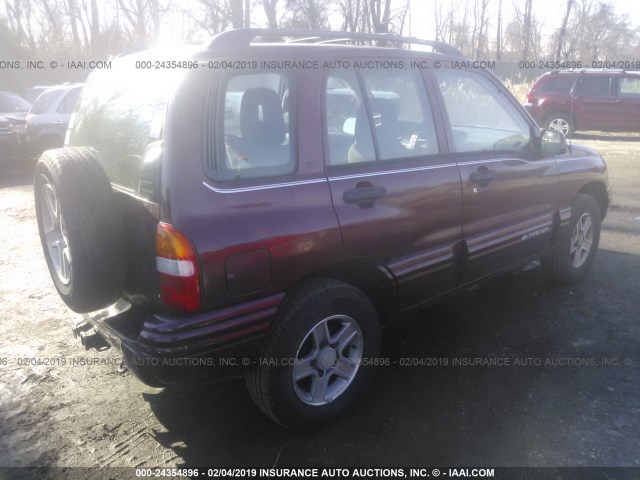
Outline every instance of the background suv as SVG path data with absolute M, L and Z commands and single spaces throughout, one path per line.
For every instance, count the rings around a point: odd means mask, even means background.
M 640 131 L 640 72 L 634 72 L 603 70 L 583 70 L 581 71 L 556 71 L 544 74 L 535 82 L 529 91 L 525 108 L 540 125 L 546 128 L 557 130 L 568 136 L 575 131 L 595 130 L 606 131 Z
M 40 153 L 46 149 L 60 147 L 64 144 L 65 135 L 73 110 L 83 84 L 75 84 L 73 85 L 62 85 L 48 88 L 38 96 L 26 119 L 27 142 L 30 150 Z
M 167 58 L 167 52 L 141 52 L 117 57 L 111 69 L 93 72 L 82 90 L 65 148 L 45 151 L 36 168 L 34 192 L 41 241 L 51 276 L 61 298 L 87 322 L 76 327 L 76 332 L 96 331 L 122 352 L 126 367 L 145 383 L 158 386 L 215 381 L 244 376 L 254 402 L 272 419 L 292 429 L 319 427 L 345 413 L 364 394 L 378 365 L 382 327 L 393 319 L 502 272 L 542 259 L 544 271 L 553 279 L 572 283 L 585 277 L 596 255 L 601 223 L 609 203 L 606 165 L 598 153 L 576 144 L 569 150 L 561 132 L 541 130 L 491 71 L 448 68 L 464 56 L 444 43 L 385 35 L 301 31 L 235 30 L 220 34 L 199 50 L 174 53 L 194 68 L 166 71 L 135 69 L 136 62 Z M 407 43 L 429 45 L 433 52 L 396 48 Z M 240 58 L 246 68 L 206 69 L 217 62 L 233 67 Z M 439 69 L 409 68 L 436 60 L 444 65 Z M 362 41 L 383 42 L 387 47 L 350 45 Z M 259 42 L 260 37 L 308 41 Z

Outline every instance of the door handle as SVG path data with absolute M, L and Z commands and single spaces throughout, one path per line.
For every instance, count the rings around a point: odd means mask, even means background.
M 497 175 L 496 171 L 483 169 L 484 170 L 479 170 L 471 173 L 469 178 L 472 183 L 476 183 L 482 186 L 487 186 L 491 180 L 496 179 Z
M 344 202 L 348 204 L 357 204 L 364 207 L 372 206 L 375 201 L 386 196 L 386 188 L 381 186 L 361 186 L 344 191 L 343 196 Z

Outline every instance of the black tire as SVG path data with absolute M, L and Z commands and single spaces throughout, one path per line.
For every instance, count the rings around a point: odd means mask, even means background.
M 578 194 L 572 206 L 572 214 L 570 225 L 561 232 L 551 255 L 541 259 L 543 271 L 551 279 L 565 283 L 574 283 L 582 280 L 590 269 L 595 258 L 599 242 L 601 225 L 601 214 L 598 204 L 592 196 L 584 194 Z M 574 236 L 578 229 L 577 224 L 587 214 L 592 222 L 591 242 L 590 248 L 583 261 L 579 266 L 574 265 L 571 250 L 576 243 Z
M 35 169 L 34 192 L 38 228 L 46 261 L 55 286 L 63 301 L 75 312 L 84 313 L 103 308 L 115 302 L 121 294 L 124 282 L 125 262 L 125 245 L 122 221 L 115 196 L 103 169 L 89 148 L 63 148 L 46 151 L 40 158 Z M 52 239 L 60 239 L 56 248 L 48 246 L 55 243 Z
M 294 430 L 307 430 L 321 427 L 338 418 L 357 402 L 367 389 L 375 372 L 375 361 L 380 351 L 380 326 L 377 312 L 367 297 L 359 290 L 347 284 L 333 280 L 321 279 L 305 283 L 285 301 L 275 322 L 266 338 L 260 364 L 246 378 L 246 383 L 251 396 L 258 407 L 271 419 L 287 428 Z M 349 383 L 337 386 L 345 389 L 322 405 L 311 405 L 302 400 L 293 379 L 294 366 L 290 364 L 283 365 L 279 360 L 296 358 L 314 326 L 336 316 L 343 316 L 356 322 L 361 334 L 361 361 Z M 326 373 L 328 380 L 335 379 Z
M 570 114 L 562 113 L 559 112 L 548 116 L 544 123 L 544 127 L 547 129 L 561 131 L 567 138 L 571 137 L 575 131 L 575 124 Z M 559 125 L 564 125 L 565 123 L 567 127 L 565 131 L 565 129 L 558 128 Z

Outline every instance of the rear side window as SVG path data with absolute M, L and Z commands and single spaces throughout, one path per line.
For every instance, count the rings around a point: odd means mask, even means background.
M 80 92 L 80 88 L 76 88 L 69 91 L 58 107 L 57 111 L 60 113 L 72 113 L 74 109 L 77 100 Z
M 424 85 L 418 73 L 414 71 L 372 69 L 359 71 L 360 81 L 354 70 L 333 71 L 327 78 L 325 97 L 325 106 L 329 153 L 329 165 L 351 164 L 363 162 L 400 160 L 439 153 L 433 118 Z M 361 84 L 364 90 L 364 96 L 361 90 Z
M 209 133 L 216 136 L 215 141 L 216 146 L 214 162 L 208 161 L 212 176 L 215 180 L 224 181 L 276 176 L 290 173 L 294 170 L 295 162 L 293 135 L 295 87 L 292 75 L 285 72 L 257 72 L 249 74 L 236 74 L 225 77 L 217 104 L 217 110 L 213 114 L 222 128 L 216 128 Z
M 46 91 L 39 96 L 36 101 L 32 106 L 31 113 L 36 114 L 42 114 L 47 112 L 58 98 L 62 92 L 59 90 L 54 90 L 52 91 Z
M 575 76 L 558 76 L 556 77 L 550 77 L 544 84 L 542 89 L 544 93 L 565 94 L 569 94 L 575 82 Z
M 584 77 L 579 79 L 575 91 L 576 95 L 594 97 L 600 97 L 609 96 L 610 78 L 605 76 L 599 76 L 595 77 Z
M 619 81 L 619 95 L 625 97 L 636 98 L 636 99 L 640 98 L 640 78 L 622 77 Z

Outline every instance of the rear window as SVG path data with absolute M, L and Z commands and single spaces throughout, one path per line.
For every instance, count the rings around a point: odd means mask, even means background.
M 544 83 L 543 88 L 543 93 L 569 94 L 573 85 L 575 81 L 575 76 L 557 76 L 555 77 L 551 77 Z
M 291 173 L 295 168 L 292 128 L 295 123 L 293 118 L 294 82 L 293 75 L 280 71 L 263 71 L 247 74 L 229 74 L 223 81 L 218 101 L 211 104 L 207 115 L 223 128 L 211 128 L 208 133 L 216 147 L 207 154 L 207 171 L 212 178 L 219 181 L 224 181 L 276 176 Z
M 123 59 L 110 69 L 93 73 L 83 88 L 75 112 L 69 134 L 69 145 L 93 147 L 98 153 L 98 157 L 112 183 L 126 189 L 135 190 L 139 187 L 147 146 L 161 138 L 168 98 L 182 75 L 178 70 L 147 70 L 134 68 L 134 59 Z

